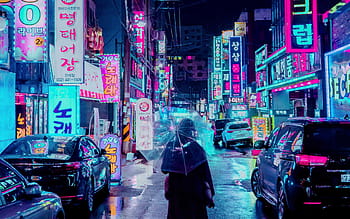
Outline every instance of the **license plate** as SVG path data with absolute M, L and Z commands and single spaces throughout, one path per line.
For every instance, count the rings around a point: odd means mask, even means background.
M 341 182 L 350 182 L 350 174 L 341 174 Z

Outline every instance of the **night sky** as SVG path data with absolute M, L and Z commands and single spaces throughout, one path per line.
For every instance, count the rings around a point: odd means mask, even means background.
M 233 22 L 236 21 L 242 11 L 249 8 L 270 8 L 272 0 L 182 0 L 183 3 L 181 9 L 181 21 L 183 25 L 203 25 L 209 33 L 216 35 L 220 35 L 222 30 L 232 29 Z M 319 7 L 322 13 L 334 5 L 341 0 L 318 0 Z

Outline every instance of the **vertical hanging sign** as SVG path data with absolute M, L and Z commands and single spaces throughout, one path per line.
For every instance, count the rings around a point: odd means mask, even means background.
M 79 107 L 80 107 L 79 98 L 79 86 L 50 86 L 49 89 L 48 123 L 48 129 L 49 133 L 70 134 L 77 134 L 80 126 Z
M 54 83 L 79 84 L 83 83 L 84 61 L 83 62 L 84 48 L 84 41 L 85 37 L 84 32 L 84 1 L 80 0 L 55 0 L 55 60 Z
M 318 43 L 317 42 L 318 35 L 317 26 L 317 0 L 285 0 L 285 12 L 286 22 L 285 26 L 286 36 L 286 52 L 294 53 L 303 52 L 316 52 Z
M 145 38 L 144 40 L 145 33 L 144 35 L 145 27 L 145 22 L 144 11 L 134 11 L 134 20 L 133 25 L 135 37 L 135 39 L 136 53 L 138 57 L 143 57 L 144 55 L 144 50 Z
M 100 55 L 101 59 L 100 60 L 100 65 L 102 77 L 104 93 L 104 99 L 100 100 L 102 102 L 106 102 L 111 103 L 116 102 L 120 102 L 120 58 L 119 54 L 108 54 L 104 55 Z
M 15 12 L 14 14 L 15 18 L 14 37 L 14 57 L 16 61 L 27 62 L 41 62 L 47 60 L 47 48 L 46 50 L 47 42 L 47 33 L 46 26 L 47 28 L 46 15 L 46 0 L 36 1 L 31 1 L 15 0 L 14 5 Z
M 230 54 L 229 58 L 230 80 L 230 97 L 242 97 L 243 95 L 243 90 L 242 92 L 243 87 L 242 72 L 242 37 L 240 36 L 233 36 L 235 37 L 230 37 L 229 46 L 229 54 Z

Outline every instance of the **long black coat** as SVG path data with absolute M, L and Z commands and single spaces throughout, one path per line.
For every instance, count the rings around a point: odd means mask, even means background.
M 204 182 L 207 181 L 211 189 L 212 194 L 214 195 L 214 189 L 211 175 L 208 162 L 206 161 L 200 165 L 189 173 L 187 176 L 183 174 L 170 172 L 169 175 L 169 190 L 165 197 L 169 200 L 168 205 L 168 219 L 204 219 L 208 218 L 207 213 L 206 204 L 204 195 L 204 191 L 205 187 Z

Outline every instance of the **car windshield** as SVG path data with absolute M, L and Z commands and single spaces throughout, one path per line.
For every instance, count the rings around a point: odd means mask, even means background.
M 65 160 L 70 158 L 73 154 L 77 139 L 73 137 L 69 136 L 70 137 L 64 136 L 56 136 L 54 137 L 50 136 L 45 138 L 28 138 L 27 140 L 21 139 L 14 141 L 0 154 L 5 155 L 13 155 L 25 157 L 35 157 L 56 159 L 60 159 Z
M 247 128 L 250 126 L 246 123 L 239 123 L 235 124 L 231 124 L 229 127 L 229 129 L 240 129 Z
M 305 128 L 304 148 L 304 152 L 309 152 L 313 153 L 322 152 L 334 153 L 341 152 L 350 152 L 350 143 L 349 139 L 350 133 L 350 125 L 332 125 L 326 124 L 328 125 L 311 125 Z

